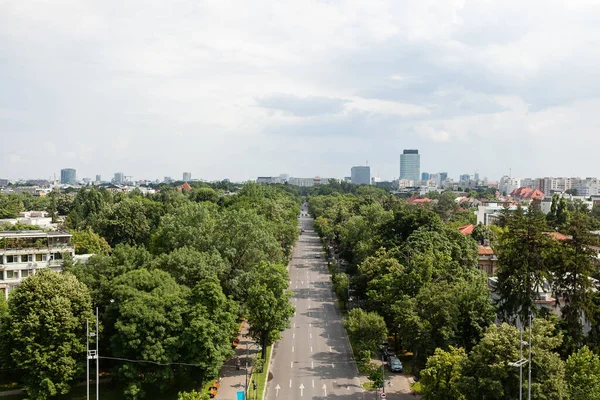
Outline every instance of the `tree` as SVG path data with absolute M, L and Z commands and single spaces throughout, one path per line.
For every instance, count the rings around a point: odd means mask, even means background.
M 569 356 L 565 365 L 565 373 L 569 395 L 569 399 L 574 400 L 600 400 L 600 357 L 592 352 L 586 345 Z
M 556 226 L 561 227 L 565 226 L 568 224 L 569 220 L 569 211 L 567 201 L 563 196 L 558 203 L 556 213 Z
M 545 234 L 546 229 L 544 215 L 532 208 L 526 213 L 519 209 L 513 212 L 506 212 L 506 224 L 508 229 L 501 234 L 496 248 L 498 255 L 498 279 L 495 291 L 499 297 L 498 308 L 501 317 L 507 321 L 514 321 L 518 317 L 522 321 L 527 321 L 530 314 L 536 315 L 537 309 L 535 302 L 539 289 L 548 281 L 551 261 L 551 256 L 556 243 L 549 235 Z
M 163 271 L 140 269 L 127 272 L 113 280 L 112 287 L 112 302 L 107 308 L 108 323 L 106 335 L 110 336 L 111 351 L 115 357 L 137 360 L 145 360 L 157 363 L 190 362 L 183 339 L 184 323 L 188 307 L 187 299 L 190 293 L 188 288 L 178 285 L 170 275 Z M 119 379 L 126 383 L 125 394 L 132 399 L 143 397 L 147 387 L 155 387 L 162 391 L 168 387 L 174 376 L 174 367 L 147 363 L 124 363 L 117 367 Z
M 113 247 L 118 244 L 123 244 L 136 245 L 146 243 L 149 238 L 150 232 L 149 223 L 145 214 L 145 209 L 142 203 L 139 199 L 133 199 L 125 198 L 114 204 L 104 208 L 98 218 L 97 226 L 97 230 L 108 242 Z
M 495 235 L 491 229 L 485 225 L 479 222 L 474 228 L 471 237 L 479 243 L 482 244 L 485 242 L 491 243 L 495 239 Z
M 89 227 L 88 229 L 81 231 L 76 231 L 72 233 L 72 241 L 75 247 L 76 254 L 108 254 L 111 250 L 110 246 L 106 240 L 94 232 L 93 233 Z
M 519 329 L 504 323 L 500 325 L 491 325 L 478 345 L 474 347 L 462 367 L 461 391 L 467 400 L 486 399 L 519 399 L 519 368 L 508 364 L 519 360 L 520 338 Z M 537 317 L 533 322 L 532 341 L 532 381 L 531 385 L 532 399 L 562 400 L 567 398 L 564 364 L 557 353 L 553 352 L 560 344 L 562 337 L 555 334 L 555 327 L 551 322 Z M 527 374 L 524 373 L 523 391 L 527 391 Z M 523 352 L 529 352 L 525 346 Z M 523 337 L 527 338 L 528 332 Z
M 179 392 L 178 395 L 177 400 L 208 400 L 210 399 L 210 395 L 206 393 L 203 393 L 197 392 L 194 390 L 190 392 Z
M 9 313 L 6 325 L 7 334 L 10 338 L 10 356 L 16 368 L 21 368 L 23 373 L 23 383 L 27 386 L 29 395 L 33 398 L 44 399 L 69 392 L 71 380 L 79 376 L 83 370 L 83 356 L 85 349 L 86 321 L 92 321 L 91 298 L 87 288 L 70 273 L 61 274 L 48 270 L 41 270 L 23 281 L 11 294 L 9 301 Z
M 439 348 L 435 350 L 434 354 L 427 359 L 426 367 L 421 373 L 422 394 L 424 399 L 431 400 L 464 400 L 465 398 L 460 389 L 459 385 L 461 378 L 461 373 L 462 363 L 467 359 L 467 354 L 463 348 L 457 348 L 450 346 L 448 352 Z
M 280 337 L 280 333 L 289 327 L 290 320 L 295 311 L 289 300 L 292 294 L 288 289 L 288 275 L 287 270 L 283 265 L 272 263 L 262 263 L 252 269 L 248 277 L 247 291 L 245 305 L 248 322 L 250 326 L 249 332 L 252 338 L 262 345 L 262 359 L 266 358 L 266 348 Z
M 368 351 L 372 354 L 376 353 L 383 342 L 387 340 L 387 328 L 384 319 L 376 313 L 366 311 L 360 308 L 355 308 L 350 311 L 347 318 L 343 322 L 345 328 L 351 341 L 356 344 L 355 352 Z
M 584 344 L 584 332 L 582 318 L 593 320 L 593 304 L 591 299 L 592 289 L 592 277 L 596 270 L 597 262 L 597 252 L 591 247 L 597 244 L 595 237 L 589 233 L 592 229 L 590 212 L 581 210 L 573 213 L 564 229 L 568 235 L 566 240 L 557 242 L 556 258 L 554 262 L 553 275 L 553 290 L 564 299 L 565 304 L 561 309 L 562 317 L 566 327 L 566 335 L 565 346 L 569 354 Z

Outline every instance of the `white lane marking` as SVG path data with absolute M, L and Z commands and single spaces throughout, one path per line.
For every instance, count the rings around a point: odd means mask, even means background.
M 312 387 L 314 388 L 315 387 L 314 382 L 314 380 L 312 380 Z
M 311 353 L 313 352 L 313 348 L 312 345 L 310 349 Z
M 335 369 L 334 363 L 331 364 L 333 369 L 334 367 Z
M 332 347 L 329 347 L 329 352 L 332 352 Z
M 309 328 L 313 327 L 312 326 L 311 322 L 310 324 L 309 322 Z
M 311 368 L 315 369 L 314 368 L 314 363 L 315 362 L 311 361 Z
M 295 339 L 295 333 L 293 333 L 293 339 Z
M 292 370 L 293 368 L 293 361 L 289 364 L 291 364 L 290 367 Z
M 292 346 L 292 352 L 294 352 L 295 348 L 296 347 Z
M 289 385 L 290 389 L 292 386 L 292 381 L 290 378 Z
M 296 323 L 294 321 L 293 325 L 294 329 L 296 327 Z
M 309 334 L 310 339 L 312 339 L 312 334 L 313 333 Z

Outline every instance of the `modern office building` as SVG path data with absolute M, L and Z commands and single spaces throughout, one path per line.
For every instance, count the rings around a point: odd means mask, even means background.
M 400 180 L 411 180 L 415 182 L 420 181 L 420 156 L 417 149 L 405 149 L 400 156 Z
M 75 185 L 76 183 L 76 170 L 71 168 L 61 169 L 61 184 Z
M 46 232 L 38 230 L 30 231 L 6 231 L 0 232 L 0 294 L 8 298 L 8 294 L 24 279 L 40 270 L 49 268 L 56 271 L 61 271 L 64 253 L 68 253 L 73 257 L 75 252 L 71 239 L 72 235 L 65 232 Z
M 183 180 L 184 182 L 188 182 L 191 181 L 191 173 L 189 172 L 184 172 L 183 175 Z
M 96 175 L 95 180 L 97 182 L 101 182 L 101 175 Z
M 444 183 L 448 178 L 448 173 L 446 172 L 440 172 L 438 176 L 439 176 L 439 181 L 440 185 Z
M 430 174 L 428 172 L 425 172 L 421 173 L 421 180 L 424 181 L 428 181 L 430 178 Z
M 124 174 L 121 172 L 119 172 L 114 174 L 113 183 L 119 185 L 125 184 L 124 183 Z
M 370 166 L 355 166 L 351 168 L 351 184 L 361 184 L 370 185 Z

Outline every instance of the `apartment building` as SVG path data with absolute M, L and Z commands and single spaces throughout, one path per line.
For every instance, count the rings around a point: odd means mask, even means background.
M 33 230 L 35 231 L 0 231 L 0 294 L 8 298 L 9 293 L 25 278 L 39 270 L 49 268 L 56 271 L 61 271 L 64 253 L 68 253 L 74 257 L 74 247 L 71 241 L 72 234 L 64 232 L 47 232 Z

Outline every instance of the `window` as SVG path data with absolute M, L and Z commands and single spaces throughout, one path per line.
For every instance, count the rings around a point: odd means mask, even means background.
M 42 261 L 42 256 L 44 255 L 40 254 L 36 254 L 35 257 L 35 259 L 37 262 Z
M 17 271 L 8 270 L 7 272 L 6 270 L 6 279 L 16 279 L 18 278 L 18 274 Z
M 29 254 L 26 256 L 27 260 L 25 261 L 29 262 L 33 262 L 33 257 L 35 257 L 31 254 Z M 25 257 L 24 255 L 23 257 Z
M 41 255 L 42 257 L 42 261 L 48 261 L 48 254 L 43 254 Z
M 21 278 L 23 278 L 28 277 L 29 273 L 29 270 L 21 270 Z
M 10 256 L 6 256 L 6 263 L 13 263 L 14 261 L 13 257 L 17 257 L 19 256 L 14 256 L 8 255 Z

